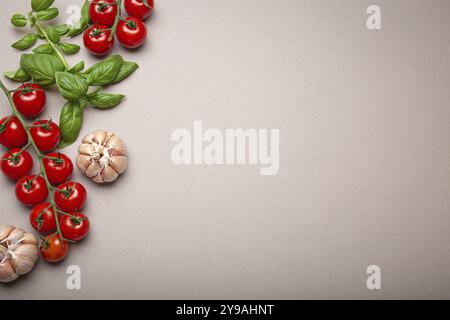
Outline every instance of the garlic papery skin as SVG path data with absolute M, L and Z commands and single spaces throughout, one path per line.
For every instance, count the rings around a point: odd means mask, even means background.
M 8 226 L 0 225 L 0 282 L 11 282 L 17 279 L 21 275 L 23 275 L 31 271 L 34 267 L 39 257 L 38 242 L 36 238 L 33 234 L 25 232 L 24 230 L 13 226 Z
M 107 183 L 114 182 L 120 175 L 126 171 L 128 165 L 127 152 L 127 148 L 124 142 L 117 136 L 110 132 L 99 130 L 87 135 L 83 138 L 82 143 L 79 147 L 79 154 L 76 162 L 78 169 L 85 173 L 91 180 L 97 183 Z

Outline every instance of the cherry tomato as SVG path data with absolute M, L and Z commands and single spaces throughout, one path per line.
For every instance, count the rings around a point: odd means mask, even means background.
M 30 206 L 34 206 L 45 201 L 48 195 L 48 190 L 44 178 L 41 176 L 30 175 L 24 177 L 17 182 L 15 192 L 18 200 L 25 205 Z
M 79 183 L 72 182 L 68 182 L 58 186 L 57 189 L 54 194 L 55 202 L 58 208 L 66 212 L 76 212 L 81 210 L 84 206 L 86 202 L 87 198 L 87 192 L 85 188 Z
M 13 100 L 16 107 L 19 112 L 26 117 L 31 118 L 37 117 L 39 115 L 43 112 L 46 101 L 46 94 L 42 87 L 38 85 L 29 83 L 21 86 L 14 92 L 13 96 Z
M 83 35 L 83 41 L 85 46 L 92 54 L 97 55 L 105 55 L 111 51 L 113 47 L 115 41 L 113 36 L 110 41 L 109 39 L 111 35 L 111 31 L 105 26 L 96 24 L 86 30 Z
M 65 239 L 76 241 L 80 241 L 86 237 L 89 231 L 90 225 L 88 218 L 82 213 L 77 212 L 69 215 L 63 215 L 60 222 L 61 233 Z
M 45 202 L 35 206 L 31 211 L 30 216 L 30 222 L 32 226 L 36 231 L 46 234 L 53 231 L 57 229 L 54 210 L 49 202 Z
M 147 29 L 142 20 L 132 17 L 127 17 L 126 20 L 121 20 L 118 24 L 116 35 L 119 41 L 124 47 L 129 48 L 136 48 L 141 46 L 145 42 L 147 35 Z
M 62 261 L 67 255 L 69 251 L 69 245 L 66 241 L 62 240 L 58 234 L 53 234 L 47 236 L 41 244 L 40 249 L 42 257 L 48 262 L 54 263 Z
M 54 185 L 58 185 L 64 183 L 69 179 L 72 174 L 73 170 L 73 164 L 69 157 L 65 155 L 57 152 L 47 154 L 43 161 L 44 166 L 49 182 Z
M 110 27 L 114 24 L 117 13 L 117 4 L 116 0 L 96 0 L 90 4 L 89 12 L 92 22 L 96 23 Z
M 28 137 L 25 129 L 19 120 L 16 116 L 13 116 L 8 120 L 9 117 L 5 117 L 0 120 L 0 143 L 4 146 L 9 149 L 16 148 L 23 146 L 28 142 Z
M 32 127 L 30 128 L 30 132 L 35 143 L 38 149 L 42 152 L 49 152 L 55 149 L 59 143 L 61 138 L 61 133 L 59 127 L 55 123 L 50 120 L 41 120 L 34 122 Z
M 25 150 L 19 148 L 9 150 L 3 155 L 1 159 L 1 170 L 5 176 L 12 180 L 17 181 L 30 173 L 33 167 L 33 159 L 31 155 Z
M 147 4 L 145 1 L 141 0 L 125 0 L 124 4 L 125 8 L 125 9 L 129 15 L 143 20 L 149 17 L 151 14 L 154 8 L 154 1 L 152 0 L 147 0 Z

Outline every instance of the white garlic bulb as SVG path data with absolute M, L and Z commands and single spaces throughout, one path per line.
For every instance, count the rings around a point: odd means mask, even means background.
M 121 139 L 112 133 L 104 131 L 96 131 L 83 138 L 82 143 L 79 148 L 79 154 L 76 161 L 77 167 L 96 183 L 106 183 L 115 181 L 127 168 L 128 163 L 127 156 L 127 147 Z
M 33 234 L 25 232 L 24 230 L 10 225 L 0 225 L 0 282 L 10 282 L 16 280 L 21 275 L 23 275 L 31 271 L 39 257 L 38 242 L 36 238 Z

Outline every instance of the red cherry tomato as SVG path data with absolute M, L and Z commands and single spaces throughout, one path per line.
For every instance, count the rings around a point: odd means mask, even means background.
M 83 41 L 85 46 L 92 54 L 97 55 L 105 55 L 111 51 L 113 47 L 115 41 L 113 36 L 110 41 L 109 39 L 111 35 L 111 31 L 105 26 L 96 24 L 86 30 L 83 35 Z
M 49 152 L 55 149 L 59 143 L 61 138 L 61 133 L 59 127 L 53 122 L 49 120 L 40 120 L 35 122 L 31 128 L 30 127 L 30 132 L 35 143 L 38 149 L 42 152 Z
M 125 9 L 129 15 L 143 20 L 149 17 L 151 14 L 154 8 L 154 1 L 152 0 L 147 0 L 147 4 L 145 1 L 141 0 L 125 0 L 124 4 L 125 8 Z
M 53 231 L 57 228 L 54 210 L 49 202 L 45 202 L 35 206 L 31 211 L 30 216 L 30 222 L 33 228 L 37 231 L 41 233 L 46 234 Z
M 19 149 L 21 148 L 18 148 L 7 151 L 2 157 L 1 160 L 1 170 L 5 176 L 12 180 L 17 181 L 30 173 L 33 167 L 33 159 L 31 155 L 25 150 Z
M 121 20 L 118 24 L 116 34 L 118 40 L 124 47 L 129 48 L 136 48 L 141 46 L 145 42 L 147 35 L 147 29 L 142 20 L 132 17 L 127 17 L 126 20 Z
M 78 213 L 73 213 L 69 215 L 63 215 L 60 222 L 61 233 L 65 239 L 76 241 L 80 241 L 86 237 L 89 231 L 90 225 L 88 218 L 84 214 L 77 212 Z
M 74 212 L 81 211 L 86 203 L 87 197 L 87 192 L 85 188 L 79 183 L 72 182 L 68 182 L 58 186 L 55 192 L 54 196 L 57 207 L 63 211 L 67 212 Z
M 98 0 L 91 2 L 89 9 L 90 19 L 91 17 L 92 22 L 96 23 L 110 27 L 114 24 L 117 13 L 117 4 L 116 0 Z
M 58 185 L 64 183 L 69 179 L 72 174 L 73 170 L 73 164 L 69 157 L 65 155 L 57 152 L 47 154 L 43 161 L 44 166 L 49 182 L 54 185 Z
M 41 176 L 30 175 L 24 177 L 17 182 L 15 192 L 18 200 L 25 205 L 30 206 L 34 206 L 45 201 L 48 195 L 48 190 L 44 178 Z
M 65 241 L 61 239 L 59 235 L 51 235 L 47 236 L 41 244 L 40 249 L 42 257 L 48 262 L 54 263 L 62 261 L 67 255 L 69 251 L 69 244 Z
M 16 148 L 23 146 L 28 142 L 28 137 L 26 131 L 23 126 L 19 120 L 16 116 L 13 116 L 8 120 L 9 117 L 5 117 L 0 120 L 0 143 L 4 146 L 9 149 Z
M 37 117 L 39 115 L 43 112 L 46 101 L 46 94 L 42 87 L 38 85 L 29 83 L 21 86 L 14 92 L 13 96 L 13 100 L 16 107 L 19 112 L 26 117 L 31 118 Z

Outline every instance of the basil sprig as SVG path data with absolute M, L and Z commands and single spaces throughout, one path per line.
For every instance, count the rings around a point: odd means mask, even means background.
M 133 73 L 139 67 L 136 63 L 128 61 L 124 61 L 122 57 L 118 55 L 114 55 L 106 59 L 93 65 L 83 72 L 84 62 L 81 62 L 69 70 L 61 72 L 56 72 L 55 77 L 56 84 L 62 96 L 68 101 L 64 106 L 60 116 L 60 127 L 62 134 L 62 141 L 59 147 L 63 147 L 72 144 L 78 137 L 83 119 L 83 111 L 85 107 L 89 105 L 95 108 L 102 109 L 110 109 L 120 104 L 125 97 L 123 94 L 118 94 L 102 92 L 106 86 L 115 84 L 123 80 Z

